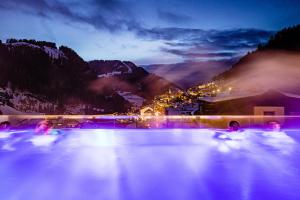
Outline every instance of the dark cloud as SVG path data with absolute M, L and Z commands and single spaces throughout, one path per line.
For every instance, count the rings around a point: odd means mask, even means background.
M 178 28 L 169 28 L 165 29 L 159 29 L 141 30 L 138 35 L 141 37 L 154 40 L 159 39 L 164 40 L 166 46 L 162 47 L 160 51 L 182 57 L 185 62 L 172 64 L 154 65 L 147 66 L 148 70 L 159 75 L 163 76 L 171 81 L 176 83 L 185 88 L 187 88 L 197 83 L 209 80 L 216 75 L 226 70 L 242 56 L 243 54 L 256 48 L 258 44 L 266 42 L 273 33 L 272 31 L 268 31 L 255 29 L 243 29 L 221 30 L 184 29 Z
M 241 46 L 242 45 L 246 47 L 251 47 L 267 40 L 273 33 L 272 31 L 268 31 L 256 29 L 240 29 L 218 30 L 205 30 L 201 29 L 179 28 L 156 28 L 148 29 L 140 28 L 137 30 L 137 35 L 141 37 L 155 40 L 159 39 L 166 40 L 166 44 L 174 46 L 178 45 L 191 46 L 200 46 L 204 44 L 207 45 L 214 46 L 219 45 L 227 47 Z
M 217 30 L 188 29 L 187 29 L 188 28 L 155 28 L 151 29 L 137 29 L 137 36 L 147 39 L 154 40 L 164 40 L 167 47 L 163 47 L 161 51 L 180 56 L 186 59 L 199 58 L 204 58 L 211 59 L 223 57 L 229 58 L 239 56 L 248 51 L 255 49 L 259 44 L 264 43 L 268 40 L 273 33 L 272 31 L 261 30 L 257 29 L 239 29 Z
M 217 30 L 207 30 L 195 28 L 180 28 L 176 27 L 162 28 L 150 28 L 142 26 L 136 17 L 132 9 L 132 1 L 116 0 L 100 0 L 78 1 L 77 7 L 64 0 L 0 0 L 0 9 L 10 9 L 14 11 L 18 10 L 24 12 L 43 18 L 48 18 L 52 20 L 62 19 L 66 20 L 70 23 L 80 23 L 89 24 L 99 30 L 105 29 L 111 31 L 129 31 L 134 33 L 138 38 L 151 41 L 162 40 L 164 44 L 161 47 L 160 51 L 182 57 L 188 60 L 200 58 L 213 59 L 222 57 L 225 58 L 235 57 L 244 52 L 254 49 L 259 43 L 264 43 L 274 32 L 256 29 L 239 29 Z M 161 9 L 157 10 L 159 18 L 167 21 L 179 23 L 190 20 L 189 16 L 182 15 Z
M 171 12 L 159 10 L 156 12 L 158 13 L 158 17 L 163 20 L 167 22 L 176 23 L 182 23 L 191 21 L 191 17 L 190 17 L 186 15 L 185 15 Z
M 191 37 L 200 36 L 206 33 L 204 32 L 207 32 L 201 29 L 179 28 L 174 27 L 166 28 L 153 28 L 149 29 L 141 27 L 135 27 L 137 28 L 136 31 L 137 35 L 143 38 L 146 38 L 154 40 L 160 39 L 165 40 L 171 41 L 174 40 L 183 40 L 187 39 Z
M 0 9 L 7 9 L 18 10 L 35 15 L 41 17 L 45 17 L 53 19 L 57 14 L 63 18 L 72 22 L 79 23 L 85 23 L 89 24 L 93 26 L 97 29 L 107 29 L 111 31 L 120 30 L 129 26 L 136 23 L 130 15 L 129 9 L 126 9 L 127 5 L 121 1 L 115 0 L 93 0 L 85 3 L 79 2 L 84 6 L 84 4 L 88 4 L 95 8 L 94 10 L 86 11 L 90 13 L 88 15 L 84 15 L 78 12 L 74 9 L 68 4 L 61 1 L 53 0 L 0 0 Z M 113 10 L 113 14 L 111 13 Z
M 117 11 L 124 7 L 125 6 L 124 2 L 117 0 L 94 0 L 94 6 L 95 4 L 98 8 L 102 9 L 102 8 L 106 9 L 110 11 Z
M 131 3 L 133 2 L 118 0 L 102 0 L 78 1 L 79 5 L 87 14 L 85 15 L 79 12 L 69 4 L 61 0 L 0 0 L 0 9 L 7 9 L 18 10 L 45 18 L 50 18 L 52 19 L 58 15 L 65 19 L 75 23 L 84 23 L 89 24 L 98 29 L 107 29 L 111 31 L 120 30 L 126 30 L 133 31 L 139 37 L 150 40 L 166 40 L 166 44 L 173 46 L 194 46 L 205 48 L 231 48 L 235 49 L 244 48 L 252 48 L 265 40 L 270 36 L 272 32 L 254 29 L 238 29 L 218 31 L 219 30 L 207 30 L 187 28 L 178 28 L 174 27 L 168 28 L 147 28 L 140 25 L 131 9 Z M 178 22 L 188 20 L 188 16 L 178 14 L 166 11 L 158 10 L 158 13 L 160 17 L 170 21 Z
M 196 44 L 203 43 L 207 45 L 220 47 L 225 48 L 237 49 L 246 48 L 255 48 L 257 45 L 261 43 L 265 43 L 270 37 L 273 33 L 272 31 L 268 31 L 255 29 L 234 29 L 230 30 L 216 31 L 207 32 L 205 40 L 204 39 L 200 37 L 201 38 L 194 37 L 196 38 L 191 38 L 190 42 L 195 42 Z
M 196 51 L 192 51 L 180 49 L 174 49 L 162 48 L 161 50 L 165 52 L 180 56 L 184 57 L 185 58 L 206 58 L 204 59 L 211 58 L 231 58 L 237 56 L 237 53 L 235 52 L 206 52 L 201 53 Z

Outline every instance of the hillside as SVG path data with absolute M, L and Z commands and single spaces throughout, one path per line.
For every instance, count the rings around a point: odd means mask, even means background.
M 225 84 L 233 86 L 235 90 L 252 92 L 261 90 L 276 89 L 289 92 L 299 93 L 300 77 L 300 25 L 288 28 L 287 28 L 280 31 L 270 38 L 270 40 L 265 45 L 261 45 L 253 52 L 249 53 L 241 59 L 228 70 L 215 77 L 214 80 L 223 80 Z
M 225 60 L 198 61 L 188 61 L 179 63 L 171 64 L 155 64 L 144 66 L 143 67 L 149 71 L 155 74 L 162 76 L 168 80 L 179 85 L 181 87 L 186 89 L 200 83 L 206 82 L 212 79 L 215 75 L 220 73 L 229 68 L 233 64 L 237 61 L 236 57 L 231 59 Z
M 113 61 L 97 62 L 99 61 L 88 62 L 84 61 L 76 52 L 69 48 L 62 46 L 57 48 L 55 43 L 31 40 L 21 40 L 9 39 L 4 43 L 0 42 L 0 85 L 2 98 L 0 104 L 8 104 L 13 108 L 17 108 L 23 112 L 53 113 L 88 114 L 95 114 L 121 112 L 125 112 L 132 107 L 140 106 L 141 103 L 135 104 L 130 95 L 136 98 L 141 98 L 148 99 L 160 92 L 168 89 L 171 84 L 161 78 L 149 73 L 129 62 Z M 156 83 L 161 81 L 165 84 L 159 84 L 160 87 L 152 88 Z M 39 102 L 37 107 L 28 106 L 35 102 Z M 15 102 L 20 102 L 20 98 L 24 100 L 21 106 Z M 51 109 L 46 110 L 44 105 L 50 105 Z M 140 99 L 140 103 L 145 101 Z
M 109 61 L 99 60 L 95 60 L 89 62 L 91 68 L 96 72 L 97 76 L 97 80 L 92 84 L 92 88 L 98 91 L 109 89 L 116 91 L 120 94 L 120 92 L 124 91 L 132 94 L 137 95 L 147 100 L 151 100 L 155 96 L 167 91 L 172 88 L 175 89 L 179 87 L 166 80 L 154 74 L 147 72 L 144 68 L 136 66 L 133 62 L 114 60 Z

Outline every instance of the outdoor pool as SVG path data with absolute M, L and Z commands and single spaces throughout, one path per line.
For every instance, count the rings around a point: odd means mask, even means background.
M 300 199 L 300 145 L 300 130 L 284 130 L 280 132 L 267 132 L 257 129 L 249 129 L 236 133 L 226 133 L 222 130 L 208 129 L 63 129 L 58 131 L 58 135 L 34 135 L 32 130 L 21 130 L 0 133 L 0 199 L 7 200 L 123 200 L 213 200 L 228 199 L 232 200 L 269 199 Z M 215 137 L 217 132 L 225 137 Z

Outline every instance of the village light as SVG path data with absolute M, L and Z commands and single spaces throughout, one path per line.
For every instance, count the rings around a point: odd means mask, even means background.
M 159 112 L 155 112 L 155 116 L 159 116 L 161 114 Z

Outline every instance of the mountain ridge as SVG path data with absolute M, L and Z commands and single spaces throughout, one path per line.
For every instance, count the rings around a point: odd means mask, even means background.
M 111 63 L 118 64 L 117 68 L 121 73 L 116 76 L 109 77 L 111 79 L 109 83 L 115 83 L 110 85 L 106 83 L 102 89 L 96 87 L 101 79 L 106 79 L 107 77 L 98 77 L 105 73 L 97 71 L 97 67 L 93 66 L 92 62 L 86 62 L 73 50 L 65 46 L 61 46 L 57 48 L 55 43 L 23 39 L 23 40 L 10 39 L 5 43 L 0 42 L 0 69 L 2 73 L 0 75 L 0 87 L 14 91 L 31 93 L 35 96 L 40 96 L 57 105 L 56 110 L 51 113 L 65 113 L 68 107 L 75 107 L 79 105 L 86 108 L 82 109 L 81 113 L 88 114 L 123 112 L 127 112 L 133 106 L 128 97 L 128 93 L 122 97 L 123 92 L 132 92 L 132 95 L 141 96 L 147 100 L 160 92 L 165 91 L 171 87 L 175 87 L 171 83 L 155 75 L 149 73 L 145 70 L 128 61 L 106 61 L 108 65 L 107 71 Z M 152 87 L 148 79 L 155 81 L 161 80 L 165 84 L 160 87 L 161 90 L 151 91 Z M 130 86 L 131 91 L 124 91 L 123 88 L 113 87 L 121 81 L 126 85 Z M 122 70 L 125 72 L 120 63 L 127 68 L 127 73 L 123 73 Z M 139 84 L 145 92 L 138 88 Z M 116 70 L 112 68 L 111 71 Z
M 250 52 L 242 58 L 228 70 L 215 76 L 212 80 L 222 80 L 226 84 L 230 84 L 242 88 L 245 90 L 252 89 L 256 90 L 263 89 L 277 89 L 289 92 L 294 92 L 299 93 L 300 91 L 297 87 L 300 83 L 300 58 L 300 41 L 299 37 L 300 33 L 300 25 L 296 25 L 288 28 L 283 29 L 272 36 L 266 44 L 258 46 L 256 50 Z M 240 86 L 236 85 L 240 84 Z

